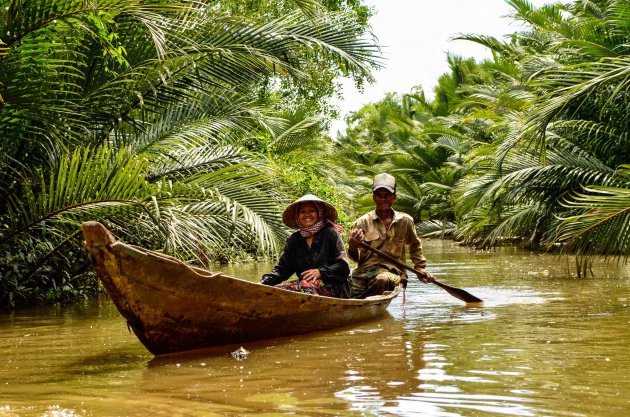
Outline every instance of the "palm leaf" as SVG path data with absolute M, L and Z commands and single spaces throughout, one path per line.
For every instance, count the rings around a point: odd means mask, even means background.
M 97 149 L 77 149 L 70 155 L 61 156 L 57 169 L 46 178 L 42 174 L 37 182 L 31 184 L 25 182 L 24 198 L 20 199 L 10 195 L 9 216 L 12 222 L 12 229 L 17 233 L 33 227 L 44 221 L 63 220 L 65 215 L 86 213 L 104 206 L 133 205 L 142 199 L 146 193 L 143 181 L 147 168 L 146 162 L 130 156 L 126 151 L 114 151 L 105 147 Z
M 274 137 L 268 146 L 278 153 L 283 154 L 306 147 L 315 143 L 317 137 L 316 133 L 318 133 L 321 127 L 321 122 L 316 118 L 304 118 L 286 126 L 284 126 L 284 130 Z
M 584 257 L 595 254 L 606 254 L 621 258 L 626 262 L 630 254 L 630 188 L 623 187 L 589 186 L 584 188 L 584 192 L 576 193 L 564 204 L 568 208 L 578 210 L 580 214 L 561 218 L 555 241 L 565 243 L 568 247 Z M 630 167 L 626 166 L 626 168 L 622 168 L 621 175 L 626 176 L 626 184 L 630 183 L 628 176 L 630 172 Z

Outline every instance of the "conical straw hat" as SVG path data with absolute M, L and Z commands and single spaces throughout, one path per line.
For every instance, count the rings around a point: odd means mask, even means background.
M 312 202 L 323 208 L 323 216 L 325 220 L 336 221 L 338 216 L 337 211 L 331 204 L 311 194 L 308 194 L 301 197 L 285 209 L 283 213 L 283 223 L 289 227 L 296 229 L 301 228 L 297 221 L 298 213 L 298 208 L 300 203 L 308 202 Z

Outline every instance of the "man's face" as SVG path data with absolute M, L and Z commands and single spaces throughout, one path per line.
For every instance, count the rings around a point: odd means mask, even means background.
M 379 188 L 373 192 L 373 200 L 375 203 L 377 210 L 389 210 L 392 206 L 396 199 L 396 194 L 393 193 L 383 188 Z

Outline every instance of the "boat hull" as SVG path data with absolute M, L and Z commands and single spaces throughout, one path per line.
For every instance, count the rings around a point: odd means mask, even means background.
M 86 247 L 95 270 L 116 306 L 138 338 L 151 353 L 158 355 L 222 345 L 227 345 L 307 333 L 348 325 L 372 319 L 384 313 L 392 300 L 398 295 L 398 289 L 386 295 L 360 300 L 323 297 L 289 291 L 189 266 L 174 258 L 117 241 L 104 226 L 96 222 L 83 223 Z

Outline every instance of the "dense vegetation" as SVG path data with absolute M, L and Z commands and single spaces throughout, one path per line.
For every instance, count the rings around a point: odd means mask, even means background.
M 397 208 L 415 216 L 421 233 L 447 234 L 472 245 L 489 245 L 518 242 L 540 250 L 559 248 L 578 255 L 580 273 L 586 271 L 588 255 L 603 254 L 626 261 L 630 252 L 630 88 L 630 5 L 627 0 L 582 0 L 536 8 L 521 0 L 507 1 L 526 28 L 505 41 L 474 34 L 461 37 L 492 49 L 493 59 L 481 62 L 449 55 L 450 72 L 441 76 L 433 99 L 417 88 L 404 95 L 393 94 L 350 115 L 347 131 L 334 142 L 324 136 L 325 120 L 337 113 L 328 103 L 340 75 L 355 77 L 357 84 L 370 80 L 370 69 L 380 64 L 377 46 L 366 31 L 370 13 L 358 0 L 232 1 L 181 2 L 125 0 L 3 1 L 0 23 L 0 245 L 0 305 L 63 300 L 89 294 L 97 288 L 81 246 L 80 222 L 95 219 L 104 223 L 121 239 L 203 264 L 274 255 L 287 233 L 278 216 L 287 201 L 310 191 L 339 205 L 345 224 L 370 205 L 369 187 L 373 173 L 385 170 L 397 176 L 400 185 Z
M 331 80 L 341 74 L 368 81 L 371 67 L 378 65 L 378 48 L 365 32 L 369 11 L 354 0 L 327 0 L 324 5 L 308 0 L 282 2 L 101 0 L 90 2 L 79 0 L 32 1 L 1 0 L 0 25 L 0 194 L 0 299 L 3 306 L 26 302 L 67 299 L 87 294 L 98 286 L 85 273 L 89 268 L 81 243 L 80 222 L 90 219 L 100 220 L 122 239 L 202 263 L 274 254 L 287 233 L 279 217 L 280 208 L 298 193 L 304 179 L 297 179 L 276 160 L 279 152 L 287 158 L 294 143 L 314 141 L 322 129 L 318 118 L 331 112 L 325 101 L 333 93 Z
M 468 35 L 461 38 L 485 45 L 493 51 L 493 59 L 480 63 L 454 56 L 448 56 L 451 72 L 441 77 L 431 101 L 419 89 L 403 95 L 391 95 L 354 113 L 348 120 L 350 125 L 340 141 L 340 154 L 352 164 L 352 172 L 363 177 L 365 182 L 376 171 L 388 170 L 399 178 L 401 186 L 399 208 L 413 215 L 423 233 L 449 234 L 469 244 L 485 246 L 516 242 L 540 250 L 559 249 L 577 255 L 578 272 L 587 272 L 589 255 L 602 254 L 626 261 L 630 253 L 630 18 L 630 2 L 613 0 L 579 1 L 566 5 L 554 4 L 535 9 L 527 1 L 511 0 L 515 18 L 525 23 L 527 29 L 504 41 L 479 35 Z

